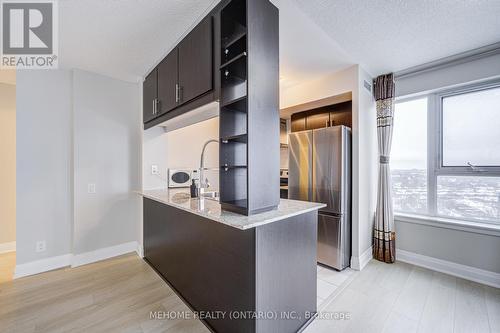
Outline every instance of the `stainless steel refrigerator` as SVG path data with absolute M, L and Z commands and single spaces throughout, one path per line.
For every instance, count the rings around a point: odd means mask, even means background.
M 333 126 L 319 129 L 296 132 L 289 134 L 289 162 L 288 191 L 290 199 L 325 203 L 327 207 L 320 209 L 318 217 L 318 233 L 317 262 L 341 270 L 349 266 L 351 251 L 351 129 L 344 126 Z

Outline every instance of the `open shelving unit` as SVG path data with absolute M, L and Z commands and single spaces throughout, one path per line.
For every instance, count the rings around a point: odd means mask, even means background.
M 268 0 L 229 0 L 220 12 L 220 88 L 220 201 L 223 209 L 247 215 L 273 209 L 279 204 L 279 109 L 278 86 L 279 78 L 278 67 L 279 63 L 278 46 L 278 11 Z M 268 47 L 270 59 L 266 59 L 266 54 L 257 50 Z M 267 17 L 265 21 L 253 22 L 263 17 Z M 276 150 L 268 148 L 276 142 Z M 249 53 L 249 45 L 254 50 L 254 54 Z M 264 147 L 261 143 L 267 143 L 269 147 Z M 265 81 L 257 85 L 257 80 Z M 272 129 L 275 121 L 276 130 Z M 272 176 L 275 168 L 276 177 Z M 271 33 L 265 33 L 267 28 Z
M 220 68 L 221 82 L 220 134 L 220 171 L 221 203 L 225 209 L 245 214 L 248 208 L 247 181 L 247 112 L 248 108 L 247 93 L 247 51 L 246 6 L 245 1 L 233 0 L 221 12 L 221 64 Z

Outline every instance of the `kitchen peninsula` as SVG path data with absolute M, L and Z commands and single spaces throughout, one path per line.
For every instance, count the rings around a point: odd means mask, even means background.
M 296 332 L 309 323 L 316 311 L 316 267 L 317 211 L 323 204 L 282 199 L 277 209 L 249 216 L 222 210 L 220 204 L 213 199 L 191 198 L 185 189 L 170 190 L 146 190 L 141 193 L 144 198 L 144 257 L 195 311 L 202 312 L 222 311 L 223 317 L 205 318 L 204 323 L 216 332 Z
M 218 107 L 218 140 L 211 136 L 201 149 L 200 178 L 191 180 L 201 198 L 191 198 L 189 189 L 143 190 L 143 242 L 145 259 L 195 312 L 217 314 L 199 318 L 213 331 L 224 333 L 291 333 L 301 331 L 313 318 L 317 310 L 317 214 L 322 204 L 280 199 L 279 158 L 279 11 L 269 0 L 223 0 L 146 76 L 144 83 L 144 129 L 160 126 L 182 116 L 186 118 L 197 108 L 210 102 L 216 102 Z M 205 149 L 210 142 L 219 142 L 218 167 L 218 200 L 202 196 L 209 183 L 203 174 Z M 186 152 L 197 156 L 199 149 L 192 149 Z M 191 181 L 188 170 L 183 182 Z M 185 139 L 181 144 L 189 148 Z

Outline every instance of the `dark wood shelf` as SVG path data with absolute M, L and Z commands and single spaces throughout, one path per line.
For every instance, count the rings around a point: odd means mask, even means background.
M 240 99 L 233 102 L 229 103 L 224 106 L 223 107 L 223 111 L 233 113 L 237 112 L 240 113 L 247 113 L 247 107 L 245 101 L 245 97 L 240 98 Z M 246 123 L 246 119 L 245 117 L 245 121 Z
M 246 36 L 246 28 L 240 25 L 237 25 L 234 32 L 231 36 L 224 38 L 222 42 L 222 48 L 227 48 L 237 42 L 242 38 Z
M 220 66 L 220 69 L 222 69 L 226 67 L 234 62 L 238 61 L 238 60 L 243 58 L 247 56 L 247 52 L 245 51 L 244 51 L 231 59 Z
M 222 144 L 233 142 L 247 143 L 247 135 L 246 133 L 244 134 L 237 135 L 225 137 L 220 139 Z
M 225 107 L 229 106 L 234 103 L 236 103 L 246 98 L 247 97 L 246 94 L 242 96 L 239 96 L 239 97 L 226 101 L 225 101 L 221 103 L 221 107 Z
M 246 79 L 233 75 L 229 75 L 231 76 L 223 76 L 222 80 L 224 85 L 227 86 L 233 86 L 238 85 L 244 83 L 246 83 Z

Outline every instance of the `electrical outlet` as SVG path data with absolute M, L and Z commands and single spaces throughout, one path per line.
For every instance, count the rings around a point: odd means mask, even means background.
M 46 241 L 37 241 L 36 244 L 36 252 L 42 252 L 46 251 Z
M 159 170 L 158 165 L 151 165 L 151 174 L 154 175 L 159 175 Z
M 89 183 L 88 186 L 88 193 L 93 194 L 97 193 L 96 192 L 96 184 L 92 183 Z

